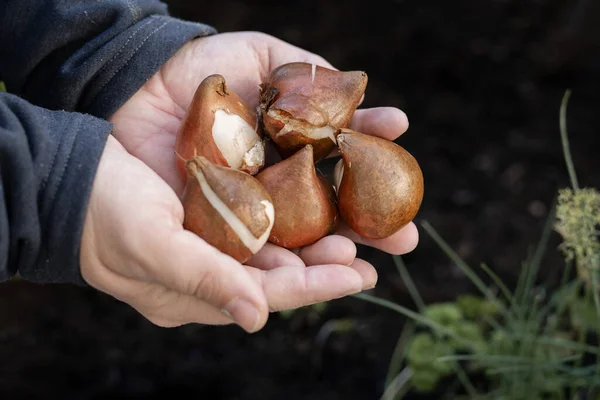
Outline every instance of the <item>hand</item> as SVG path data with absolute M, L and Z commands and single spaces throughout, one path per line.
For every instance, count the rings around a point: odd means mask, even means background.
M 259 94 L 258 86 L 273 68 L 284 63 L 295 61 L 303 61 L 334 68 L 322 58 L 267 35 L 253 33 L 225 33 L 194 40 L 184 46 L 125 104 L 110 119 L 114 126 L 114 135 L 130 153 L 146 163 L 178 193 L 182 192 L 184 183 L 174 167 L 174 144 L 177 131 L 197 87 L 206 76 L 215 73 L 223 75 L 232 91 L 236 92 L 252 107 L 257 106 Z M 298 250 L 297 254 L 269 243 L 247 263 L 260 269 L 271 269 L 281 265 L 301 263 L 312 265 L 331 263 L 349 265 L 356 255 L 356 243 L 366 244 L 394 254 L 401 254 L 414 250 L 418 241 L 418 233 L 415 224 L 411 223 L 392 236 L 382 240 L 372 240 L 361 237 L 343 225 L 335 235 L 324 238 L 315 244 Z M 385 107 L 357 111 L 351 123 L 352 129 L 393 140 L 406 131 L 408 123 L 405 113 L 395 108 Z M 365 266 L 375 272 L 366 262 L 356 259 Z
M 299 259 L 283 266 L 279 262 L 276 269 L 259 269 L 243 265 L 212 247 L 192 233 L 182 228 L 183 208 L 176 193 L 146 165 L 131 155 L 113 138 L 109 137 L 96 174 L 83 231 L 81 249 L 81 270 L 84 280 L 93 287 L 129 304 L 153 323 L 162 326 L 176 326 L 192 322 L 206 324 L 226 324 L 235 322 L 251 333 L 263 327 L 270 311 L 289 309 L 358 292 L 375 284 L 376 274 L 370 265 L 345 253 L 343 265 L 333 263 L 308 267 Z M 305 251 L 305 258 L 309 260 L 324 251 L 325 243 Z

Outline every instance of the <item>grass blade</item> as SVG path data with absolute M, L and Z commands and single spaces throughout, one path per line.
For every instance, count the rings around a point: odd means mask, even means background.
M 567 106 L 571 93 L 571 89 L 565 91 L 561 103 L 559 120 L 561 140 L 565 161 L 573 189 L 578 191 L 579 186 L 570 150 L 569 140 L 568 137 L 566 123 L 566 114 Z
M 526 363 L 519 365 L 512 365 L 500 367 L 489 369 L 486 372 L 490 374 L 502 374 L 510 372 L 529 371 L 533 370 L 540 371 L 553 369 L 562 370 L 569 367 L 563 364 L 574 361 L 578 360 L 583 356 L 577 355 L 563 358 L 555 361 L 542 363 Z
M 512 302 L 513 300 L 513 295 L 497 274 L 495 274 L 487 264 L 483 263 L 482 262 L 481 267 L 488 275 L 498 287 L 508 302 Z
M 529 268 L 527 269 L 527 273 L 524 285 L 523 296 L 522 301 L 529 302 L 529 295 L 534 285 L 544 253 L 545 254 L 548 242 L 552 233 L 555 220 L 556 208 L 556 198 L 552 205 L 544 224 L 543 230 L 537 246 L 530 262 Z
M 400 370 L 408 349 L 408 343 L 414 333 L 415 328 L 415 324 L 413 320 L 408 320 L 404 325 L 403 329 L 392 355 L 388 369 L 388 373 L 385 385 L 387 388 L 400 372 Z
M 485 283 L 481 280 L 470 266 L 463 260 L 458 255 L 442 238 L 433 227 L 426 221 L 422 222 L 423 227 L 441 249 L 463 272 L 473 283 L 482 294 L 487 298 L 489 298 L 489 291 Z
M 425 309 L 425 304 L 416 287 L 407 269 L 405 264 L 400 256 L 393 256 L 393 259 L 400 276 L 402 280 L 406 286 L 412 299 L 420 312 Z
M 473 348 L 473 343 L 457 335 L 451 330 L 420 314 L 407 308 L 385 299 L 380 298 L 363 293 L 351 295 L 356 298 L 376 304 L 397 312 L 407 317 L 412 319 L 416 322 L 421 324 L 427 326 L 437 332 L 447 335 L 468 348 Z
M 394 377 L 390 384 L 386 386 L 386 389 L 381 398 L 381 400 L 398 400 L 402 398 L 410 389 L 410 379 L 412 378 L 413 372 L 411 368 L 407 367 Z
M 537 339 L 538 344 L 543 344 L 558 347 L 562 347 L 565 349 L 577 351 L 583 351 L 588 352 L 595 355 L 600 355 L 600 348 L 598 347 L 565 339 L 554 338 L 550 338 L 542 336 Z
M 596 310 L 596 314 L 599 318 L 599 323 L 600 321 L 600 295 L 598 291 L 599 290 L 598 283 L 598 270 L 597 266 L 593 266 L 595 267 L 591 270 L 590 279 L 591 277 L 592 288 L 593 298 Z
M 480 397 L 476 390 L 474 386 L 470 380 L 467 374 L 462 367 L 458 364 L 454 365 L 454 370 L 459 380 L 467 392 L 470 399 L 476 399 Z

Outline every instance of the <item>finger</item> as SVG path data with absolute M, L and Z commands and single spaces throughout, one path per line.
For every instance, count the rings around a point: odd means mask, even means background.
M 156 234 L 151 236 L 151 243 L 147 243 L 148 248 L 152 249 L 145 261 L 151 272 L 149 277 L 151 282 L 156 283 L 183 294 L 192 296 L 205 301 L 233 318 L 236 323 L 249 332 L 254 332 L 263 327 L 268 317 L 268 306 L 262 290 L 256 281 L 252 279 L 244 267 L 232 258 L 225 254 L 220 252 L 189 231 L 181 230 L 166 235 L 158 234 L 159 230 L 155 230 Z
M 362 109 L 356 111 L 350 123 L 350 128 L 356 131 L 366 134 L 383 138 L 390 140 L 394 140 L 407 131 L 409 124 L 408 119 L 405 113 L 399 109 L 391 107 L 380 107 L 376 108 Z
M 409 124 L 408 119 L 405 113 L 397 108 L 389 107 L 379 107 L 366 109 L 356 110 L 349 127 L 358 132 L 387 139 L 393 141 L 407 131 Z M 329 158 L 341 156 L 337 146 L 327 157 Z
M 269 60 L 269 65 L 271 70 L 283 64 L 294 62 L 304 62 L 314 64 L 331 69 L 336 69 L 335 67 L 321 56 L 317 54 L 308 51 L 302 48 L 295 46 L 280 39 L 269 35 L 263 35 L 260 42 L 268 44 Z
M 345 237 L 337 235 L 331 235 L 323 238 L 311 245 L 303 247 L 299 252 L 299 255 L 306 265 L 333 264 L 350 265 L 355 259 L 357 250 L 355 244 L 349 239 Z
M 411 222 L 395 233 L 388 237 L 383 239 L 370 239 L 362 237 L 352 230 L 345 224 L 342 223 L 337 233 L 346 237 L 355 242 L 379 249 L 388 253 L 398 255 L 409 253 L 415 249 L 419 240 L 419 234 L 416 225 L 412 222 Z
M 358 272 L 361 276 L 363 280 L 363 290 L 366 290 L 374 288 L 376 284 L 378 279 L 378 275 L 376 270 L 373 265 L 362 259 L 358 258 L 348 267 L 353 269 Z
M 283 265 L 300 266 L 304 267 L 305 265 L 304 261 L 297 255 L 291 251 L 279 246 L 267 242 L 262 249 L 249 260 L 246 264 L 253 267 L 264 270 L 269 270 Z
M 360 292 L 363 286 L 363 279 L 358 271 L 343 265 L 331 264 L 305 267 L 293 266 L 285 266 L 267 271 L 262 271 L 255 269 L 248 269 L 254 278 L 261 283 L 271 311 L 276 311 L 292 309 L 338 298 Z

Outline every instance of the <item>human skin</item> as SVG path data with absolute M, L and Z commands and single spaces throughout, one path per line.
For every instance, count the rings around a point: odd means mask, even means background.
M 179 199 L 185 185 L 175 166 L 173 149 L 177 131 L 196 88 L 206 76 L 217 73 L 224 76 L 230 89 L 239 94 L 252 108 L 258 105 L 258 86 L 272 69 L 287 62 L 302 61 L 334 68 L 323 58 L 262 33 L 241 32 L 220 34 L 193 40 L 180 49 L 155 75 L 110 118 L 115 128 L 100 162 L 82 238 L 81 264 L 83 277 L 92 286 L 129 304 L 158 326 L 175 326 L 191 323 L 218 325 L 235 322 L 250 333 L 260 330 L 267 321 L 269 312 L 295 308 L 352 294 L 376 286 L 377 274 L 373 266 L 356 257 L 356 242 L 394 254 L 411 252 L 418 243 L 418 231 L 412 222 L 388 238 L 377 240 L 362 238 L 342 224 L 335 235 L 327 236 L 311 246 L 289 250 L 267 243 L 245 266 L 215 249 L 183 227 L 183 208 Z M 357 110 L 349 127 L 361 132 L 393 140 L 406 131 L 409 122 L 403 112 L 392 107 Z

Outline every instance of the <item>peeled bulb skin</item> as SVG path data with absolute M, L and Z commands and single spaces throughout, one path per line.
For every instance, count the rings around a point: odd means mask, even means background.
M 295 62 L 282 65 L 272 70 L 268 78 L 261 85 L 261 109 L 262 123 L 265 130 L 276 145 L 278 151 L 283 158 L 291 156 L 308 144 L 313 146 L 315 163 L 324 158 L 336 147 L 335 139 L 338 129 L 347 127 L 365 91 L 368 79 L 366 73 L 359 71 L 338 71 L 302 62 Z
M 242 263 L 248 260 L 262 248 L 267 241 L 275 220 L 273 201 L 263 186 L 252 175 L 226 167 L 215 165 L 203 157 L 197 156 L 185 162 L 188 176 L 182 202 L 184 207 L 184 228 L 195 233 L 211 245 Z
M 422 172 L 415 158 L 403 148 L 393 142 L 380 138 L 367 135 L 344 128 L 337 137 L 344 167 L 337 165 L 334 173 L 337 186 L 338 208 L 341 216 L 351 229 L 366 238 L 381 239 L 390 236 L 414 219 L 420 207 L 424 191 L 424 182 Z
M 265 150 L 265 144 L 263 138 L 257 132 L 258 125 L 256 113 L 251 110 L 238 95 L 228 89 L 224 77 L 214 73 L 203 80 L 197 89 L 178 132 L 174 151 L 181 157 L 176 157 L 177 166 L 183 178 L 187 175 L 184 161 L 196 155 L 204 156 L 210 161 L 218 165 L 231 167 L 254 175 L 264 166 Z
M 273 200 L 275 209 L 275 222 L 268 241 L 284 248 L 295 248 L 312 244 L 333 231 L 337 223 L 337 210 L 332 197 L 333 191 L 331 184 L 317 175 L 314 162 L 312 146 L 308 145 L 292 156 L 259 172 L 256 177 L 264 186 Z

